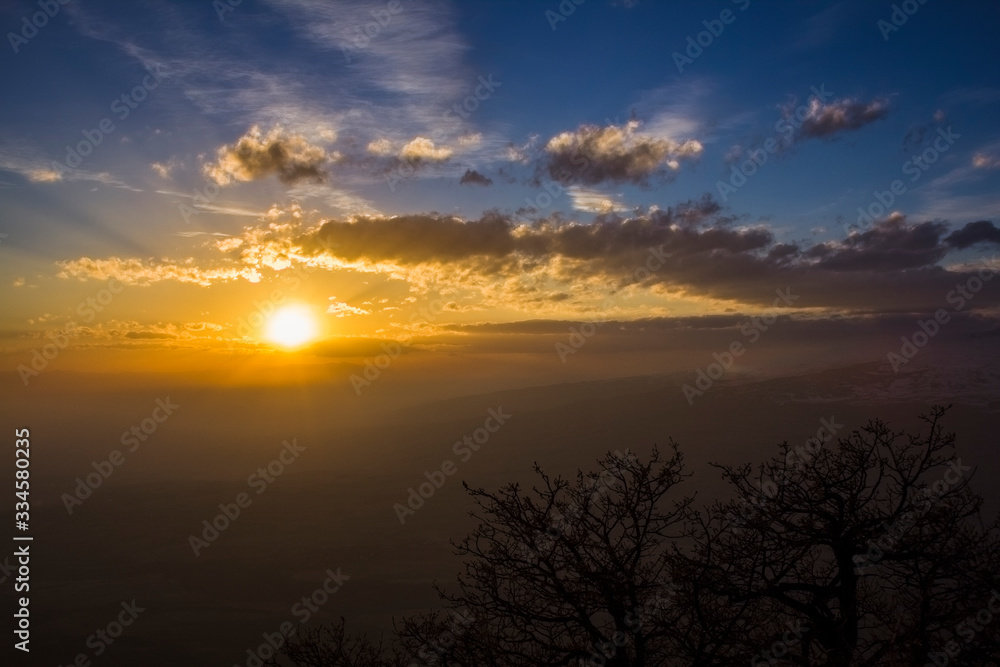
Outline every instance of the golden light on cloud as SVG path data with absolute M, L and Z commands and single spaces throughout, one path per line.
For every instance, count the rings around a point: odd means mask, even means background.
M 294 348 L 315 340 L 318 335 L 319 329 L 315 317 L 309 308 L 303 305 L 290 305 L 277 310 L 267 323 L 267 338 L 271 341 L 287 348 Z

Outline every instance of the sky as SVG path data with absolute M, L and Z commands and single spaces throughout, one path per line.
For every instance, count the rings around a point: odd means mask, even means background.
M 286 0 L 113 3 L 70 1 L 63 4 L 8 2 L 0 12 L 6 35 L 0 83 L 11 94 L 0 105 L 0 270 L 5 306 L 0 325 L 2 355 L 27 385 L 24 366 L 41 345 L 64 342 L 81 353 L 52 362 L 66 369 L 167 369 L 294 353 L 298 361 L 361 360 L 392 340 L 409 350 L 557 350 L 575 323 L 616 321 L 601 331 L 607 345 L 628 345 L 630 331 L 654 332 L 658 340 L 722 328 L 737 331 L 743 316 L 777 307 L 808 338 L 818 322 L 869 328 L 926 317 L 943 308 L 981 328 L 994 322 L 999 291 L 984 289 L 955 300 L 953 289 L 997 265 L 1000 152 L 996 3 L 907 3 L 909 14 L 891 3 L 639 2 L 326 2 Z M 278 311 L 293 332 L 274 331 Z
M 131 600 L 149 609 L 102 658 L 108 664 L 256 664 L 247 652 L 289 617 L 289 607 L 340 567 L 352 577 L 316 620 L 346 618 L 377 635 L 404 615 L 436 605 L 431 581 L 454 580 L 452 544 L 471 525 L 465 488 L 534 482 L 533 465 L 571 476 L 607 451 L 680 443 L 705 500 L 722 490 L 715 462 L 735 465 L 773 454 L 775 442 L 806 443 L 833 421 L 847 433 L 878 417 L 901 429 L 934 404 L 951 403 L 964 458 L 989 482 L 1000 474 L 995 438 L 1000 380 L 1000 69 L 1000 2 L 929 0 L 819 2 L 598 0 L 491 1 L 487 0 L 5 0 L 0 12 L 0 391 L 9 428 L 30 432 L 31 537 L 37 536 L 31 614 L 37 656 L 55 665 L 94 655 L 86 639 Z M 222 507 L 250 487 L 254 503 L 205 551 L 190 544 Z M 395 507 L 443 473 L 445 463 L 458 466 L 453 480 L 402 526 Z M 305 448 L 259 499 L 248 479 L 275 460 L 287 442 Z M 493 410 L 512 417 L 468 458 L 455 443 L 480 442 Z

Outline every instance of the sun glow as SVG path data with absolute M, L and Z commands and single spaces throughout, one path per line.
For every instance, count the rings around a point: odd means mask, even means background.
M 318 333 L 318 327 L 315 319 L 309 308 L 299 305 L 282 307 L 268 320 L 267 333 L 268 339 L 286 348 L 294 348 L 309 342 L 316 338 Z

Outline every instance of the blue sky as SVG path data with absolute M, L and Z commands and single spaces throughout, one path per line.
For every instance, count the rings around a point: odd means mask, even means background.
M 768 240 L 751 248 L 756 255 L 781 244 L 795 244 L 800 269 L 840 253 L 881 252 L 876 243 L 905 245 L 933 228 L 934 249 L 904 268 L 952 267 L 993 242 L 1000 180 L 1000 88 L 996 34 L 1000 9 L 995 3 L 914 1 L 904 23 L 889 32 L 893 3 L 637 2 L 320 2 L 309 0 L 245 0 L 234 6 L 205 2 L 67 2 L 35 32 L 25 27 L 41 10 L 38 2 L 6 2 L 0 16 L 8 36 L 0 80 L 7 91 L 0 134 L 0 200 L 8 259 L 3 279 L 9 284 L 42 286 L 115 275 L 144 284 L 176 279 L 181 264 L 195 265 L 193 283 L 266 278 L 285 264 L 249 264 L 252 231 L 289 215 L 306 231 L 327 221 L 447 216 L 473 223 L 495 210 L 514 238 L 518 227 L 649 224 L 651 214 L 708 201 L 702 232 L 724 227 L 738 235 L 762 229 Z M 879 233 L 847 246 L 848 226 L 898 179 L 903 187 L 863 231 Z M 68 148 L 88 143 L 86 131 L 101 141 L 75 168 L 63 170 Z M 979 220 L 972 243 L 947 243 L 945 236 Z M 245 241 L 234 270 L 220 268 L 233 259 L 225 238 Z M 706 299 L 739 300 L 747 294 L 707 289 Z M 399 249 L 363 261 L 410 261 Z M 726 188 L 739 168 L 755 172 L 737 187 Z M 446 231 L 433 226 L 427 233 L 447 246 Z M 586 157 L 586 170 L 573 173 L 572 159 Z M 548 295 L 566 304 L 566 284 Z M 335 257 L 338 271 L 359 258 Z M 681 282 L 687 294 L 699 294 L 697 283 Z M 702 52 L 690 51 L 689 38 L 703 41 Z M 916 172 L 913 159 L 934 158 Z M 465 260 L 480 251 L 454 250 Z M 410 294 L 423 290 L 410 275 Z M 693 57 L 678 68 L 678 53 Z M 658 296 L 638 296 L 637 307 Z

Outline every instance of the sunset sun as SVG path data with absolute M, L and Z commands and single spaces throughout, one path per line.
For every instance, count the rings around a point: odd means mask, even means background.
M 316 338 L 318 330 L 317 324 L 313 315 L 307 307 L 299 305 L 281 307 L 270 319 L 267 326 L 267 338 L 273 342 L 287 348 L 297 347 L 309 342 Z

